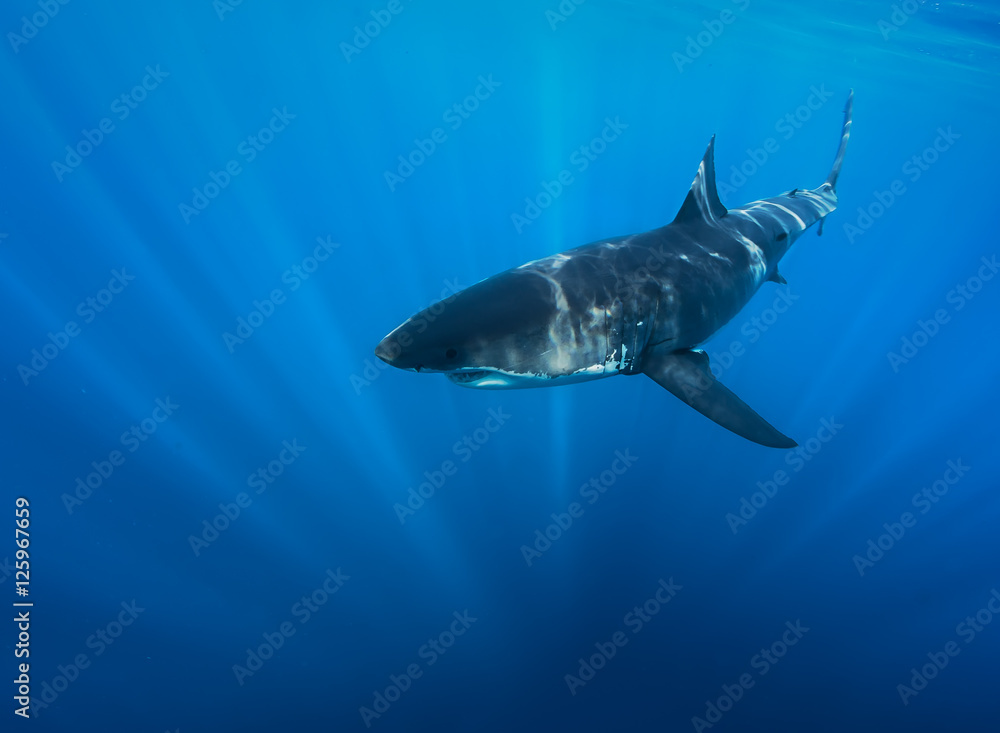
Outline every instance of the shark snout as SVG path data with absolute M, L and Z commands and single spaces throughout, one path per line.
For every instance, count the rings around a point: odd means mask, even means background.
M 393 365 L 393 360 L 399 356 L 400 350 L 398 343 L 397 344 L 391 335 L 386 337 L 376 346 L 375 355 L 389 365 Z
M 397 329 L 384 338 L 376 347 L 375 355 L 385 363 L 400 369 L 420 372 L 423 367 L 409 351 L 405 353 L 400 341 L 412 339 L 407 334 L 401 334 Z

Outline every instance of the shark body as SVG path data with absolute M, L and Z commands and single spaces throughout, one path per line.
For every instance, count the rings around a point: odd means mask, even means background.
M 715 181 L 713 136 L 677 217 L 668 225 L 642 233 L 605 239 L 538 260 L 495 275 L 409 318 L 381 341 L 375 354 L 392 366 L 418 372 L 440 372 L 462 387 L 501 389 L 550 386 L 620 375 L 644 374 L 714 422 L 750 440 L 771 447 L 791 448 L 797 444 L 774 428 L 712 375 L 707 355 L 697 348 L 737 315 L 766 281 L 785 282 L 777 268 L 782 257 L 807 229 L 829 215 L 837 206 L 836 184 L 850 134 L 853 92 L 846 104 L 840 144 L 829 177 L 815 189 L 798 189 L 727 210 L 719 199 Z

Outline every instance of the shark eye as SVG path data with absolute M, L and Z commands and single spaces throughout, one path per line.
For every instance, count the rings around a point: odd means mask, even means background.
M 777 241 L 782 241 L 788 237 L 787 233 L 783 232 L 779 234 L 776 236 Z
M 454 359 L 457 355 L 457 351 L 453 348 L 449 348 L 446 352 L 446 357 L 449 359 Z

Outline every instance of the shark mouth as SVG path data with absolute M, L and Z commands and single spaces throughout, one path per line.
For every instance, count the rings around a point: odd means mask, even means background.
M 463 370 L 459 371 L 446 372 L 446 377 L 454 383 L 462 385 L 480 380 L 496 372 L 492 372 L 485 370 Z
M 445 376 L 454 384 L 465 387 L 485 389 L 502 389 L 521 388 L 531 386 L 529 383 L 532 379 L 531 375 L 516 375 L 493 369 L 462 369 L 446 372 Z
M 465 368 L 444 372 L 445 376 L 454 384 L 465 387 L 483 389 L 522 389 L 549 386 L 553 384 L 562 384 L 588 380 L 612 375 L 605 372 L 603 364 L 568 375 L 553 376 L 542 373 L 521 373 L 509 372 L 494 368 L 477 369 L 473 368 Z
M 484 389 L 517 389 L 542 386 L 553 381 L 543 375 L 512 373 L 490 368 L 486 369 L 467 368 L 444 372 L 445 376 L 454 384 L 465 387 Z

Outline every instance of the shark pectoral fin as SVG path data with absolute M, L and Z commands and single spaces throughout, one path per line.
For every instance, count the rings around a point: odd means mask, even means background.
M 787 280 L 778 272 L 777 267 L 768 279 L 768 280 L 779 284 L 787 284 Z
M 779 448 L 791 448 L 798 445 L 768 423 L 731 391 L 715 379 L 709 368 L 709 359 L 703 351 L 692 350 L 662 354 L 652 353 L 644 356 L 643 371 L 658 384 L 707 417 L 723 427 L 747 439 L 762 445 Z

